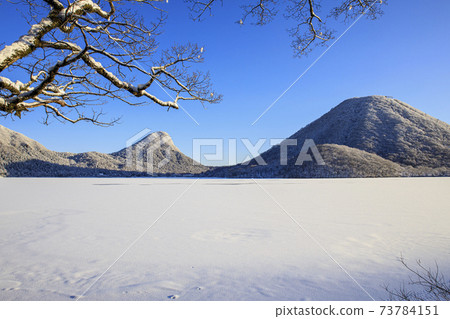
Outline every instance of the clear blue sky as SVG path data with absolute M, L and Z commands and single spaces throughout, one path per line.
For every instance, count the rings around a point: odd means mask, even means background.
M 374 94 L 393 96 L 427 113 L 448 123 L 450 119 L 450 46 L 448 36 L 450 29 L 450 1 L 400 0 L 391 0 L 385 8 L 385 15 L 375 21 L 362 19 L 285 95 L 254 126 L 250 125 L 326 48 L 317 48 L 306 58 L 294 58 L 286 28 L 289 24 L 280 16 L 275 22 L 263 27 L 236 24 L 240 11 L 235 1 L 225 0 L 223 7 L 217 7 L 213 16 L 200 23 L 191 21 L 185 4 L 180 1 L 171 1 L 166 5 L 169 15 L 164 34 L 160 39 L 162 47 L 175 43 L 195 42 L 205 47 L 206 60 L 201 69 L 210 70 L 216 91 L 224 94 L 224 102 L 203 108 L 199 103 L 181 103 L 198 122 L 199 126 L 180 110 L 167 111 L 155 105 L 132 107 L 114 101 L 103 107 L 110 117 L 122 116 L 121 124 L 108 128 L 96 127 L 90 124 L 62 124 L 55 120 L 48 127 L 40 123 L 43 113 L 38 109 L 26 115 L 20 120 L 0 119 L 0 124 L 29 136 L 52 150 L 76 152 L 92 151 L 111 152 L 123 148 L 127 139 L 144 128 L 166 131 L 171 135 L 176 145 L 187 155 L 192 155 L 192 138 L 248 138 L 255 143 L 260 138 L 281 138 L 289 136 L 347 98 Z M 27 30 L 27 26 L 13 5 L 2 2 L 0 8 L 1 38 L 0 42 L 11 43 Z M 337 36 L 347 28 L 348 24 L 336 24 Z M 239 151 L 239 160 L 248 155 L 241 144 Z

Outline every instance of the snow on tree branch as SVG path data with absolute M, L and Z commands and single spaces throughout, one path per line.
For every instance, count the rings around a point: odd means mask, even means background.
M 164 12 L 157 5 L 160 0 L 86 0 L 66 1 L 48 0 L 36 1 L 24 0 L 20 2 L 27 7 L 30 30 L 14 42 L 0 49 L 0 114 L 4 116 L 13 115 L 20 117 L 23 113 L 38 107 L 45 108 L 46 120 L 52 115 L 59 119 L 70 122 L 89 121 L 101 125 L 110 125 L 116 121 L 100 122 L 101 111 L 94 111 L 89 115 L 84 114 L 83 110 L 86 105 L 96 105 L 104 103 L 108 99 L 117 99 L 132 105 L 141 104 L 143 98 L 164 107 L 177 109 L 179 100 L 195 100 L 204 103 L 218 103 L 222 96 L 212 91 L 209 74 L 191 71 L 190 66 L 203 62 L 203 49 L 193 44 L 174 46 L 167 50 L 159 51 L 156 38 L 161 32 L 161 27 L 166 17 Z M 152 9 L 154 16 L 151 22 L 141 19 L 132 8 L 138 5 L 145 5 Z M 158 85 L 173 96 L 173 100 L 159 97 L 149 90 Z M 25 74 L 29 79 L 18 79 Z M 141 84 L 136 79 L 145 79 Z

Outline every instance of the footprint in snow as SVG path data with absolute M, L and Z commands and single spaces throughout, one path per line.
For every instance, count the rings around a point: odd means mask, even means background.
M 179 295 L 169 295 L 168 298 L 174 300 L 179 298 Z
M 1 291 L 11 291 L 18 290 L 22 283 L 18 281 L 10 280 L 4 280 L 0 279 L 0 287 Z

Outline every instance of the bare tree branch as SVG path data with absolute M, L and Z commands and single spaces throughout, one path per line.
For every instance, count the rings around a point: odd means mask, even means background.
M 293 26 L 287 30 L 293 39 L 291 45 L 296 56 L 300 56 L 308 54 L 315 46 L 322 46 L 334 38 L 334 31 L 326 27 L 327 23 L 327 18 L 333 17 L 337 19 L 343 17 L 344 21 L 355 18 L 365 12 L 369 18 L 375 19 L 383 13 L 381 6 L 386 4 L 386 1 L 380 0 L 338 0 L 339 6 L 327 9 L 329 15 L 322 16 L 320 0 L 246 0 L 241 6 L 242 12 L 238 22 L 241 24 L 245 24 L 247 20 L 256 25 L 264 25 L 271 22 L 276 16 L 280 10 L 284 12 L 284 17 L 292 22 Z M 223 0 L 185 0 L 189 5 L 192 18 L 198 21 L 202 19 L 206 12 L 211 13 L 215 4 L 222 3 Z
M 436 263 L 434 268 L 428 268 L 424 266 L 420 260 L 416 260 L 417 268 L 413 268 L 407 264 L 406 260 L 402 256 L 398 259 L 411 275 L 408 284 L 403 283 L 400 288 L 392 290 L 387 285 L 385 289 L 389 294 L 391 300 L 414 301 L 450 301 L 450 281 L 448 281 L 440 270 L 439 265 Z
M 162 0 L 81 0 L 69 1 L 47 0 L 38 1 L 22 0 L 21 4 L 28 8 L 28 20 L 31 26 L 28 32 L 16 41 L 0 49 L 0 115 L 13 115 L 21 117 L 22 113 L 40 107 L 44 107 L 47 123 L 49 114 L 68 122 L 88 121 L 101 125 L 111 124 L 116 121 L 102 122 L 98 119 L 103 113 L 94 110 L 89 117 L 80 110 L 87 105 L 104 103 L 105 99 L 117 99 L 132 105 L 141 104 L 132 99 L 143 98 L 164 107 L 178 109 L 178 100 L 195 100 L 204 103 L 218 103 L 222 97 L 211 90 L 210 75 L 190 70 L 191 65 L 203 62 L 203 49 L 193 44 L 175 46 L 167 50 L 158 51 L 158 44 L 156 38 L 161 32 L 161 27 L 166 17 L 164 13 L 156 4 Z M 154 14 L 151 21 L 145 21 L 132 10 L 132 4 L 145 5 L 152 9 Z M 150 92 L 155 84 L 160 86 L 175 96 L 174 100 L 165 100 Z M 29 78 L 25 80 L 16 79 L 17 69 L 25 71 Z M 139 84 L 137 78 L 146 80 Z M 75 118 L 70 118 L 70 113 L 76 114 Z

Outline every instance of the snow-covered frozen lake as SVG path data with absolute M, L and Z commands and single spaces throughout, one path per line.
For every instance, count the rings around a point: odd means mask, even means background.
M 385 283 L 396 289 L 409 275 L 397 260 L 402 254 L 412 266 L 418 258 L 431 267 L 436 260 L 444 273 L 450 272 L 450 178 L 274 180 L 167 179 L 150 178 L 146 179 L 0 179 L 0 300 L 189 300 L 357 300 L 386 299 Z

